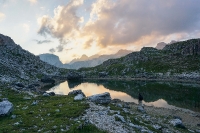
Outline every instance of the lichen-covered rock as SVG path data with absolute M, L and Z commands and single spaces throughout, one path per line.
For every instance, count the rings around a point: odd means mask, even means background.
M 93 95 L 89 97 L 88 96 L 88 100 L 92 101 L 93 102 L 103 104 L 107 104 L 111 102 L 111 98 L 110 93 L 106 92 L 105 93 L 94 95 Z
M 9 115 L 13 110 L 13 104 L 6 99 L 5 99 L 1 102 L 0 103 L 0 116 Z

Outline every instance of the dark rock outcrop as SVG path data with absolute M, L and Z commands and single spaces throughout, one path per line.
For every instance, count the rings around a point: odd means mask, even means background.
M 109 104 L 111 102 L 111 98 L 110 93 L 106 92 L 104 93 L 90 96 L 87 98 L 88 100 L 96 103 L 105 104 Z
M 21 88 L 25 87 L 22 83 L 18 82 L 14 84 L 18 87 L 22 87 Z
M 105 72 L 99 72 L 99 77 L 102 78 L 100 77 L 105 77 L 109 74 L 108 73 L 104 71 Z
M 68 95 L 75 95 L 82 94 L 85 98 L 85 94 L 81 91 L 83 90 L 74 90 L 70 92 L 69 91 Z
M 69 71 L 71 72 L 68 72 L 67 76 L 66 76 L 68 80 L 77 80 L 82 79 L 82 78 L 81 74 L 78 73 L 73 71 Z
M 41 82 L 45 83 L 49 83 L 54 84 L 55 82 L 55 80 L 49 77 L 43 77 L 41 80 Z
M 164 50 L 172 52 L 177 54 L 186 55 L 200 55 L 200 39 L 193 39 L 191 40 L 184 41 L 182 42 L 174 43 L 170 45 L 166 45 L 163 49 Z

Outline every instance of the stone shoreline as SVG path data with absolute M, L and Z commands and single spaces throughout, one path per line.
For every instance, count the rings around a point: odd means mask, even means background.
M 187 80 L 175 79 L 171 78 L 173 79 L 167 78 L 169 79 L 162 78 L 164 79 L 160 78 L 162 79 L 156 79 L 142 78 L 129 78 L 131 77 L 127 78 L 116 78 L 118 77 L 110 78 L 101 78 L 95 77 L 97 78 L 81 78 L 84 80 L 117 80 L 121 81 L 119 80 L 134 81 L 159 81 L 172 82 L 176 82 L 191 83 L 195 83 L 200 84 L 200 81 L 196 80 Z

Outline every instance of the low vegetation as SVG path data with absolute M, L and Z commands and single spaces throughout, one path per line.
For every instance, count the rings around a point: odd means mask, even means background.
M 80 129 L 79 127 L 84 121 L 75 119 L 84 113 L 84 111 L 90 106 L 84 101 L 74 101 L 72 96 L 50 96 L 52 97 L 38 96 L 36 97 L 30 96 L 23 92 L 17 92 L 3 87 L 5 86 L 0 86 L 0 94 L 1 94 L 0 98 L 6 97 L 9 101 L 13 103 L 14 107 L 14 111 L 8 116 L 0 117 L 0 133 L 7 133 L 30 132 L 65 132 L 74 133 L 78 132 L 83 133 L 94 132 L 98 133 L 104 132 L 99 130 L 94 126 L 92 125 L 86 125 Z

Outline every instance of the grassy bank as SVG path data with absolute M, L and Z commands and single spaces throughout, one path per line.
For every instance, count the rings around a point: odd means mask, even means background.
M 75 119 L 84 113 L 84 111 L 90 106 L 84 101 L 74 101 L 72 96 L 54 96 L 48 97 L 40 96 L 34 97 L 27 94 L 23 92 L 17 92 L 5 87 L 6 86 L 0 86 L 0 94 L 1 94 L 0 98 L 8 98 L 9 101 L 13 103 L 14 107 L 14 111 L 8 116 L 0 117 L 0 133 L 8 133 L 29 132 L 27 133 L 34 132 L 68 132 L 72 133 L 79 132 L 103 132 L 99 130 L 94 126 L 90 125 L 85 126 L 82 128 L 77 128 L 85 121 Z M 38 104 L 34 105 L 31 103 L 35 102 Z

